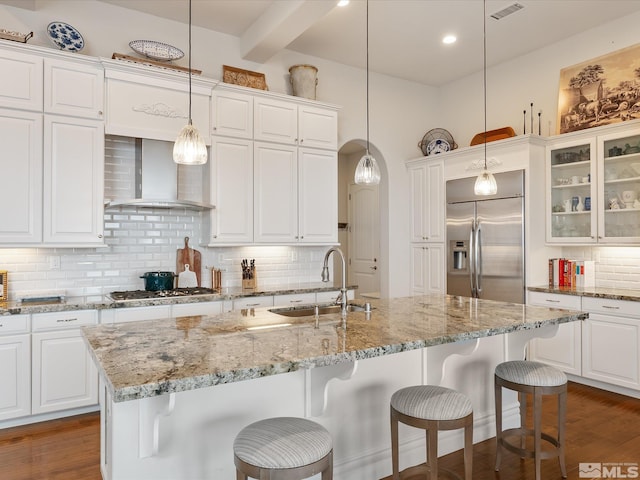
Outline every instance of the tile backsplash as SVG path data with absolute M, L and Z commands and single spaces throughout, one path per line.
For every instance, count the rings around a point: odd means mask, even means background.
M 59 292 L 69 296 L 83 296 L 95 300 L 111 291 L 143 289 L 145 284 L 139 276 L 148 271 L 175 271 L 177 248 L 184 248 L 184 237 L 190 237 L 189 246 L 202 252 L 202 285 L 211 287 L 211 267 L 222 268 L 222 284 L 224 288 L 241 286 L 241 270 L 240 263 L 243 258 L 255 259 L 259 287 L 279 285 L 295 285 L 320 281 L 322 264 L 327 247 L 261 246 L 207 248 L 199 245 L 201 220 L 199 212 L 183 209 L 146 209 L 134 207 L 119 207 L 105 212 L 105 248 L 0 248 L 0 270 L 8 270 L 9 299 L 14 300 L 25 295 Z
M 630 289 L 640 289 L 640 247 L 563 247 L 563 257 L 579 260 L 594 260 L 596 267 L 596 287 L 604 287 Z

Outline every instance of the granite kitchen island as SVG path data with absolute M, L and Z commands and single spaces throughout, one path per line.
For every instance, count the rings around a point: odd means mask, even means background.
M 427 383 L 452 387 L 469 395 L 474 405 L 474 442 L 494 436 L 492 386 L 494 365 L 508 359 L 523 358 L 526 343 L 535 336 L 554 336 L 558 324 L 585 319 L 586 313 L 441 295 L 372 300 L 372 312 L 350 311 L 344 319 L 340 313 L 298 317 L 274 313 L 275 308 L 238 311 L 212 317 L 186 317 L 86 327 L 83 332 L 101 376 L 101 465 L 104 478 L 117 480 L 168 479 L 234 479 L 232 441 L 239 430 L 252 421 L 271 416 L 307 416 L 324 425 L 334 437 L 335 479 L 370 480 L 391 474 L 388 402 L 393 391 L 408 385 Z M 424 460 L 423 434 L 419 431 L 401 430 L 401 468 Z M 462 443 L 457 431 L 442 435 L 440 455 L 460 448 Z M 514 425 L 517 420 L 517 398 L 508 396 L 505 400 L 505 425 Z

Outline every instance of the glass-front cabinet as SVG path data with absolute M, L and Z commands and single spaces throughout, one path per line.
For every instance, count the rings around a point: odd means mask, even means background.
M 548 187 L 547 207 L 550 211 L 547 216 L 547 241 L 555 243 L 589 243 L 594 241 L 597 233 L 597 214 L 594 207 L 597 203 L 597 190 L 595 186 L 596 171 L 594 159 L 596 149 L 595 141 L 586 141 L 557 143 L 547 149 L 547 183 Z
M 632 124 L 619 124 L 567 134 L 550 139 L 547 149 L 546 167 L 547 175 L 547 220 L 546 237 L 548 243 L 567 244 L 623 244 L 640 243 L 640 121 Z
M 598 174 L 600 179 L 598 192 L 602 208 L 599 216 L 598 239 L 600 243 L 635 243 L 640 241 L 640 126 L 623 136 L 616 134 L 601 136 L 598 145 L 598 157 L 602 159 L 598 166 Z

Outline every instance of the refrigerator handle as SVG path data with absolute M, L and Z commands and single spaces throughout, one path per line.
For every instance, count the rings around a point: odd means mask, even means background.
M 479 221 L 478 221 L 475 228 L 474 255 L 475 264 L 474 268 L 475 274 L 475 281 L 477 296 L 479 298 L 482 291 L 482 258 L 481 225 Z
M 468 251 L 469 257 L 468 261 L 469 267 L 469 278 L 471 294 L 471 297 L 476 297 L 476 289 L 474 280 L 475 264 L 474 242 L 475 236 L 475 223 L 472 218 L 471 222 Z

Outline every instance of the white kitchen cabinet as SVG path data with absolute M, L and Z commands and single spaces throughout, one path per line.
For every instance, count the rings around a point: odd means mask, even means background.
M 272 307 L 274 304 L 274 296 L 264 295 L 266 296 L 257 296 L 237 298 L 233 300 L 233 310 L 250 309 L 266 307 Z
M 98 377 L 97 370 L 82 337 L 80 327 L 86 325 L 96 325 L 98 317 L 97 311 L 92 310 L 74 311 L 37 314 L 32 315 L 32 401 L 31 408 L 32 414 L 46 413 L 98 404 Z
M 341 292 L 339 291 L 324 291 L 316 293 L 316 303 L 328 303 L 336 301 Z M 355 296 L 355 290 L 347 290 L 347 300 L 353 300 Z
M 223 306 L 223 301 L 213 301 L 211 302 L 200 302 L 177 304 L 172 305 L 171 310 L 171 317 L 190 316 L 195 316 L 199 315 L 208 316 L 222 314 Z
M 49 115 L 45 115 L 44 124 L 44 215 L 43 240 L 45 244 L 103 244 L 104 148 L 104 136 L 103 125 L 101 121 Z
M 296 243 L 329 244 L 337 242 L 337 156 L 335 152 L 304 148 L 298 149 L 291 146 L 256 142 L 254 146 L 254 242 L 259 243 Z
M 1 48 L 0 53 L 0 69 L 3 73 L 0 77 L 0 107 L 4 107 L 25 110 L 41 112 L 43 107 L 43 59 L 39 56 L 16 51 L 8 48 Z
M 444 242 L 445 215 L 444 178 L 444 162 L 440 160 L 426 160 L 411 164 L 409 168 L 411 205 L 411 242 Z
M 249 139 L 253 139 L 254 125 L 254 119 L 253 96 L 249 94 L 223 90 L 220 85 L 213 93 L 212 100 L 212 134 L 216 136 L 222 136 Z
M 584 297 L 582 309 L 589 311 L 589 317 L 584 323 L 582 342 L 582 373 L 584 377 L 637 390 L 640 390 L 640 313 L 637 302 L 623 301 Z
M 254 183 L 253 142 L 249 140 L 215 136 L 212 141 L 212 157 L 210 169 L 210 202 L 217 207 L 208 214 L 209 230 L 205 225 L 204 231 L 208 231 L 208 236 L 205 240 L 209 245 L 222 244 L 240 244 L 253 242 L 253 213 L 254 209 L 253 200 Z
M 578 375 L 582 375 L 582 322 L 570 322 L 559 325 L 557 333 L 552 338 L 537 338 L 529 342 L 528 359 L 551 365 L 567 373 Z M 528 292 L 528 304 L 547 307 L 577 310 L 582 309 L 580 296 L 547 293 L 543 292 Z
M 310 293 L 287 294 L 279 295 L 274 295 L 273 301 L 273 305 L 278 306 L 288 306 L 305 305 L 312 304 L 316 303 L 316 294 L 312 292 Z
M 172 305 L 156 305 L 156 306 L 121 308 L 107 309 L 101 310 L 100 324 L 109 324 L 134 321 L 162 319 L 171 318 L 172 314 L 171 309 Z
M 305 147 L 337 150 L 337 113 L 334 109 L 295 103 L 283 100 L 261 97 L 257 97 L 254 102 L 254 139 L 260 141 L 280 143 Z
M 44 59 L 44 112 L 56 114 L 102 120 L 104 108 L 104 70 L 99 62 L 93 63 L 48 58 Z
M 31 360 L 29 315 L 10 315 L 0 317 L 0 366 L 0 386 L 0 421 L 29 415 L 31 411 Z
M 42 177 L 43 173 L 42 152 L 42 114 L 5 109 L 0 109 L 0 142 L 3 152 L 0 156 L 0 168 L 4 174 L 0 175 L 0 244 L 38 243 L 42 238 Z
M 411 244 L 411 286 L 412 294 L 416 295 L 435 294 L 443 294 L 445 289 L 444 284 L 445 280 L 444 273 L 444 244 L 432 243 L 434 244 L 416 244 Z

